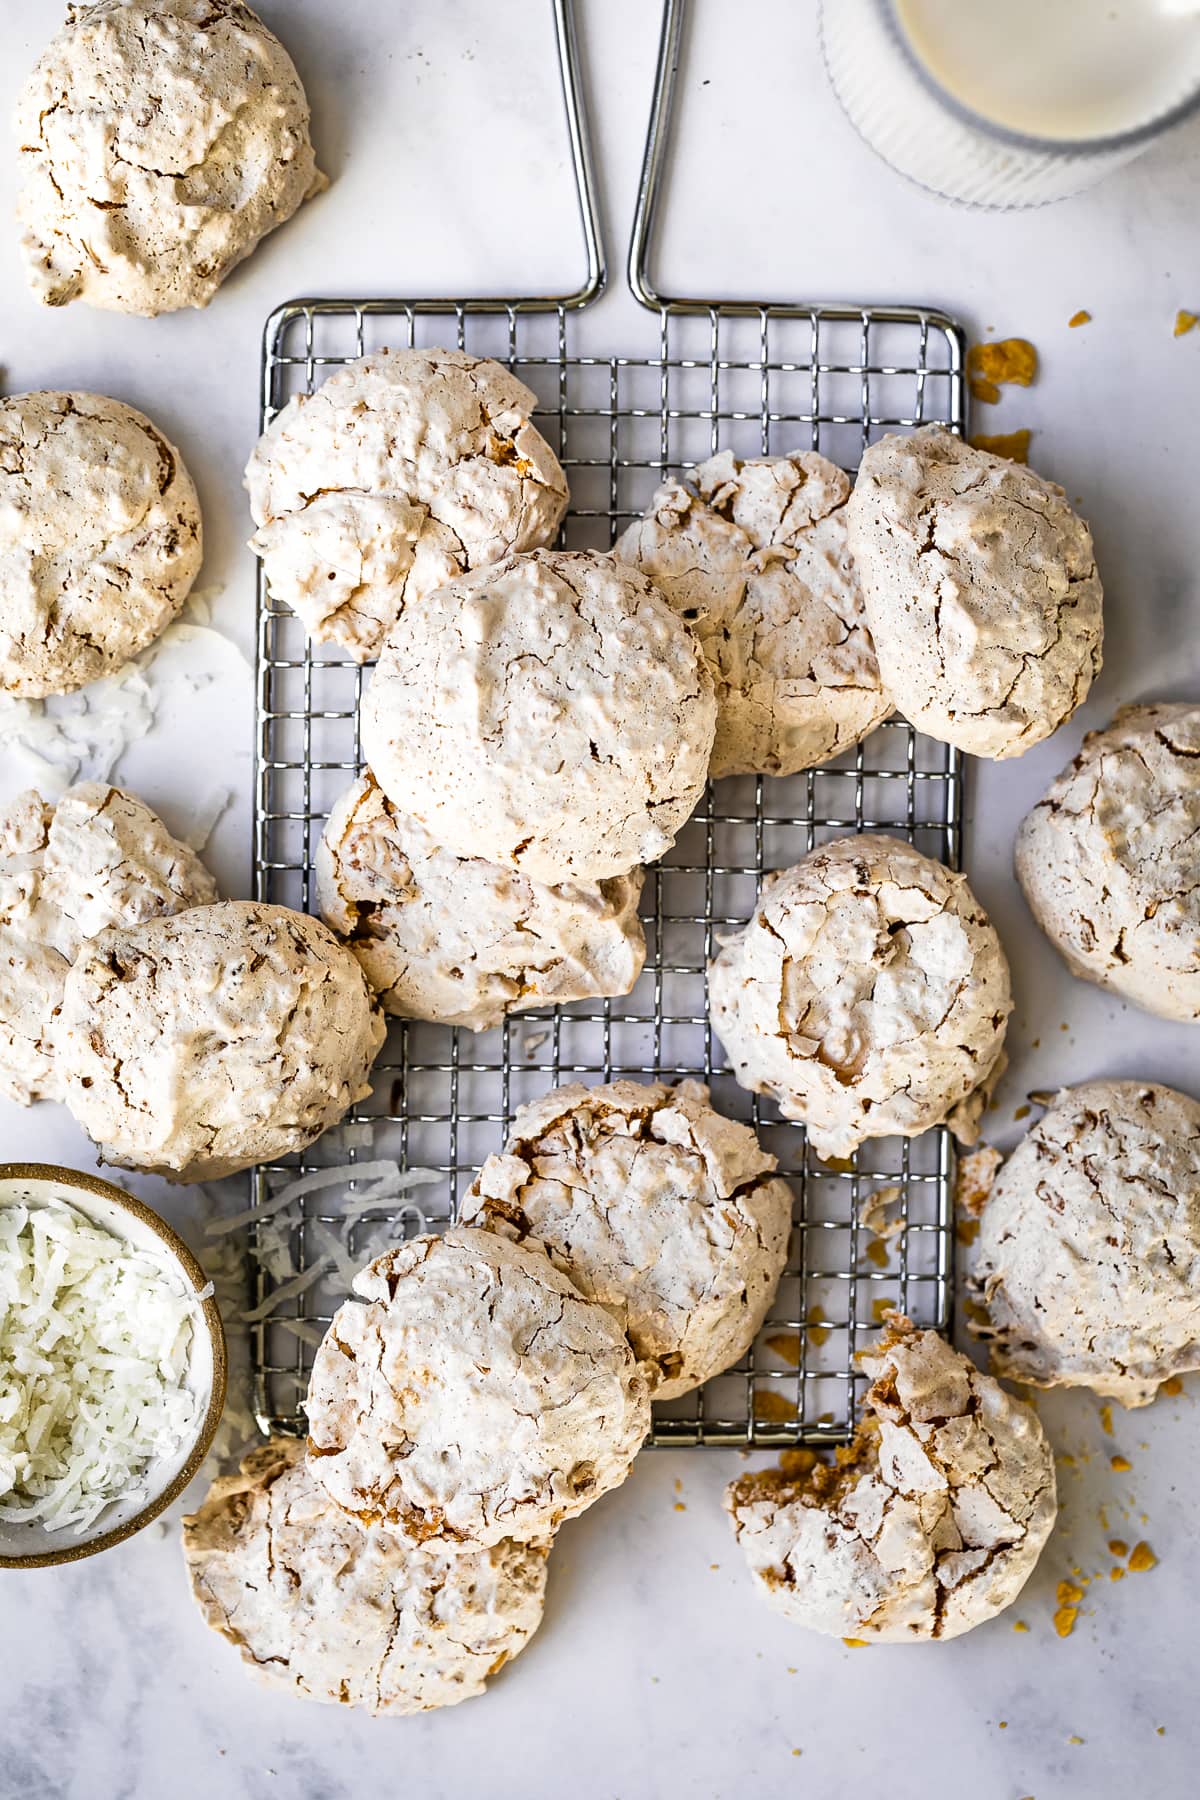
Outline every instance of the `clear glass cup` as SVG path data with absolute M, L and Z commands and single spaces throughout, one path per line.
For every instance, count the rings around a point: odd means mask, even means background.
M 1094 135 L 1022 130 L 987 117 L 942 83 L 911 37 L 899 0 L 822 0 L 820 25 L 823 56 L 834 91 L 856 131 L 889 165 L 927 190 L 960 202 L 999 209 L 1039 205 L 1075 194 L 1134 157 L 1200 107 L 1200 0 L 1158 0 L 1162 30 L 1176 32 L 1188 46 L 1196 38 L 1196 63 L 1175 61 L 1157 98 L 1148 91 L 1146 112 Z M 957 0 L 960 7 L 984 6 L 1003 17 L 1006 0 Z

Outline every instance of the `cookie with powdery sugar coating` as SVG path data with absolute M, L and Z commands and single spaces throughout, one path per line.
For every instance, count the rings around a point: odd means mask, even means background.
M 856 1437 L 834 1466 L 815 1461 L 795 1474 L 776 1468 L 742 1476 L 728 1487 L 725 1501 L 740 1548 L 766 1602 L 793 1622 L 820 1633 L 866 1641 L 914 1642 L 955 1637 L 991 1619 L 1018 1598 L 1055 1523 L 1057 1508 L 1054 1456 L 1033 1408 L 1011 1396 L 933 1331 L 918 1331 L 901 1318 L 858 1361 L 871 1380 Z
M 1035 919 L 1074 972 L 1165 1018 L 1200 1021 L 1200 882 L 1197 878 L 1197 846 L 1200 842 L 1200 705 L 1164 703 L 1122 707 L 1106 729 L 1086 735 L 1081 751 L 1022 822 L 1015 844 L 1015 870 Z
M 629 992 L 645 960 L 645 940 L 637 909 L 643 883 L 642 870 L 601 881 L 548 886 L 493 864 L 440 849 L 417 821 L 395 809 L 367 770 L 333 808 L 316 851 L 315 866 L 318 911 L 354 953 L 386 1012 L 484 1031 L 520 1009 Z
M 42 54 L 21 91 L 15 121 L 23 168 L 18 204 L 22 253 L 33 292 L 47 305 L 60 306 L 78 298 L 95 307 L 149 316 L 208 303 L 232 268 L 327 183 L 314 164 L 307 99 L 289 55 L 258 17 L 239 0 L 101 0 L 93 6 L 69 6 L 67 23 Z
M 447 1550 L 479 1550 L 512 1535 L 522 1540 L 547 1535 L 624 1480 L 649 1427 L 649 1383 L 619 1326 L 603 1308 L 586 1299 L 537 1246 L 516 1245 L 491 1233 L 459 1226 L 440 1236 L 417 1237 L 373 1260 L 354 1280 L 355 1297 L 340 1306 L 315 1357 L 307 1400 L 310 1472 L 336 1503 L 362 1520 Z
M 503 1153 L 488 1158 L 462 1202 L 462 1222 L 541 1242 L 582 1293 L 606 1307 L 621 1324 L 638 1356 L 657 1371 L 655 1398 L 664 1400 L 687 1392 L 734 1363 L 749 1348 L 773 1300 L 787 1257 L 792 1205 L 789 1185 L 774 1175 L 778 1160 L 763 1149 L 751 1127 L 716 1113 L 703 1084 L 686 1080 L 676 1087 L 623 1080 L 596 1087 L 565 1085 L 518 1111 Z
M 695 637 L 646 578 L 599 553 L 540 551 L 513 555 L 404 606 L 367 688 L 362 711 L 362 750 L 383 792 L 446 849 L 513 868 L 542 883 L 605 880 L 662 857 L 702 796 L 717 714 L 711 677 Z
M 847 511 L 849 537 L 884 684 L 907 719 L 920 730 L 975 755 L 997 759 L 1018 756 L 1055 731 L 1081 704 L 1102 664 L 1102 594 L 1089 528 L 1068 506 L 1062 489 L 1023 466 L 969 445 L 937 426 L 925 426 L 908 436 L 888 435 L 866 449 Z
M 261 557 L 272 596 L 294 608 L 314 642 L 336 643 L 358 662 L 377 657 L 403 606 L 468 571 L 552 542 L 567 506 L 567 483 L 557 458 L 531 420 L 537 397 L 502 365 L 455 349 L 412 349 L 373 352 L 334 372 L 311 396 L 294 396 L 266 430 L 247 464 L 246 483 L 257 530 L 249 546 Z
M 989 1321 L 978 1333 L 988 1339 L 995 1372 L 1037 1386 L 1083 1386 L 1132 1408 L 1152 1402 L 1162 1381 L 1200 1367 L 1200 1102 L 1158 1084 L 1100 1080 L 1062 1091 L 1000 1169 L 982 1209 L 970 1279 Z
M 70 968 L 85 941 L 110 925 L 131 925 L 217 900 L 217 886 L 197 855 L 171 835 L 154 812 L 130 792 L 101 783 L 81 783 L 67 790 L 55 805 L 46 802 L 32 789 L 18 796 L 0 817 L 0 1091 L 22 1104 L 61 1097 L 53 1044 L 54 1024 Z
M 740 461 L 725 450 L 693 470 L 687 481 L 672 478 L 658 490 L 644 519 L 633 522 L 618 541 L 613 554 L 649 576 L 698 635 L 714 677 L 719 710 L 710 777 L 747 773 L 790 774 L 823 763 L 859 741 L 890 714 L 848 545 L 845 508 L 852 484 L 844 472 L 814 451 Z
M 541 1622 L 550 1542 L 518 1543 L 506 1538 L 485 1551 L 454 1554 L 412 1544 L 396 1534 L 365 1527 L 333 1503 L 305 1467 L 303 1440 L 275 1438 L 243 1459 L 239 1472 L 217 1479 L 196 1512 L 183 1520 L 183 1547 L 194 1597 L 207 1623 L 240 1650 L 243 1659 L 265 1684 L 309 1699 L 356 1708 L 377 1716 L 413 1714 L 459 1703 L 482 1693 L 489 1678 L 523 1649 Z
M 985 1095 L 1002 1067 L 1004 1034 L 1012 1003 L 1007 962 L 996 931 L 963 877 L 897 839 L 866 833 L 822 845 L 793 867 L 769 878 L 748 926 L 728 940 L 708 970 L 712 1022 L 741 1084 L 775 1099 L 786 1116 L 804 1123 L 813 1146 L 822 1158 L 850 1156 L 865 1139 L 896 1134 L 913 1136 L 945 1120 L 965 1142 L 973 1141 Z
M 117 400 L 84 392 L 35 392 L 0 399 L 0 691 L 28 698 L 67 693 L 119 669 L 154 640 L 179 613 L 200 567 L 203 546 L 197 494 L 179 453 L 143 414 Z
M 128 928 L 110 927 L 86 944 L 67 977 L 54 1043 L 66 1104 L 107 1162 L 184 1181 L 216 1179 L 257 1163 L 272 1162 L 309 1144 L 370 1091 L 369 1071 L 385 1035 L 384 1023 L 356 960 L 320 921 L 282 907 L 250 902 L 222 902 Z

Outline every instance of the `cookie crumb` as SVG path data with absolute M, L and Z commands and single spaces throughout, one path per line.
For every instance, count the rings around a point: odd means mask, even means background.
M 1007 434 L 975 434 L 968 440 L 973 448 L 1019 464 L 1028 465 L 1032 433 L 1030 429 L 1023 428 Z
M 976 1232 L 967 1233 L 967 1224 L 974 1220 L 977 1231 L 978 1218 L 987 1200 L 1003 1159 L 1001 1153 L 986 1143 L 973 1151 L 958 1156 L 956 1168 L 954 1202 L 956 1212 L 968 1214 L 968 1221 L 960 1221 L 958 1228 L 959 1240 L 965 1244 L 972 1242 Z
M 1183 1385 L 1181 1379 L 1177 1376 L 1172 1376 L 1162 1383 L 1159 1391 L 1163 1396 L 1176 1397 L 1183 1393 Z
M 1148 1543 L 1143 1540 L 1137 1543 L 1129 1556 L 1128 1565 L 1129 1570 L 1135 1572 L 1143 1572 L 1152 1569 L 1157 1563 L 1157 1558 Z
M 1069 328 L 1077 328 L 1083 326 L 1092 321 L 1092 316 L 1089 310 L 1084 309 L 1080 309 L 1073 314 L 1068 322 Z

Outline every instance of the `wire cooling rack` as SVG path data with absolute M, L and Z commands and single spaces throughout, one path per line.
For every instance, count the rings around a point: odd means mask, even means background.
M 962 790 L 958 755 L 894 718 L 837 761 L 792 779 L 735 778 L 712 785 L 668 857 L 648 874 L 642 905 L 648 948 L 645 971 L 629 997 L 520 1014 L 482 1035 L 417 1022 L 394 1024 L 375 1070 L 373 1094 L 352 1115 L 372 1128 L 366 1156 L 439 1171 L 440 1182 L 414 1192 L 432 1229 L 449 1224 L 481 1161 L 500 1147 L 517 1107 L 564 1081 L 703 1077 L 720 1109 L 754 1123 L 796 1196 L 790 1259 L 767 1325 L 742 1365 L 655 1412 L 654 1444 L 811 1444 L 844 1438 L 855 1416 L 855 1355 L 889 1306 L 946 1330 L 952 1304 L 952 1155 L 946 1131 L 869 1143 L 847 1164 L 819 1163 L 800 1129 L 731 1080 L 708 1020 L 705 968 L 721 937 L 750 916 L 764 871 L 788 865 L 818 844 L 855 830 L 888 830 L 955 867 L 961 859 Z M 631 287 L 653 317 L 644 355 L 585 355 L 583 314 L 605 280 L 567 0 L 555 8 L 589 272 L 577 293 L 543 300 L 299 301 L 278 310 L 263 339 L 263 423 L 296 392 L 311 392 L 332 369 L 375 348 L 448 343 L 506 362 L 538 395 L 537 424 L 559 453 L 571 487 L 563 544 L 607 549 L 665 477 L 724 447 L 746 456 L 812 447 L 851 469 L 874 436 L 934 420 L 963 430 L 962 338 L 952 320 L 929 309 L 730 304 L 661 297 L 645 271 L 684 8 L 669 0 L 630 264 Z M 259 583 L 256 896 L 308 911 L 314 850 L 329 809 L 362 765 L 358 712 L 367 671 L 306 642 L 298 620 Z M 280 1319 L 324 1328 L 335 1302 L 320 1282 L 289 1299 L 255 1332 L 256 1408 L 263 1430 L 299 1430 L 311 1348 Z M 261 1203 L 299 1172 L 348 1161 L 345 1134 L 333 1133 L 298 1159 L 254 1171 L 254 1197 Z M 290 1237 L 293 1263 L 304 1272 L 336 1215 L 314 1194 Z M 896 1188 L 900 1229 L 885 1241 L 860 1222 L 865 1203 L 881 1188 Z M 379 1221 L 404 1229 L 384 1205 L 350 1230 L 351 1256 L 378 1248 Z M 258 1299 L 269 1299 L 273 1282 L 261 1273 Z

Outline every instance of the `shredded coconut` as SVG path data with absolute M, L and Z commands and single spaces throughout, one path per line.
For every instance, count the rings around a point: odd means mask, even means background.
M 82 1534 L 115 1498 L 135 1500 L 147 1494 L 152 1465 L 176 1455 L 197 1421 L 197 1396 L 186 1384 L 194 1312 L 198 1299 L 162 1260 L 121 1240 L 61 1202 L 35 1208 L 21 1201 L 0 1205 L 0 1365 L 5 1371 L 0 1397 L 0 1521 L 11 1523 L 40 1521 L 47 1529 L 70 1527 Z

